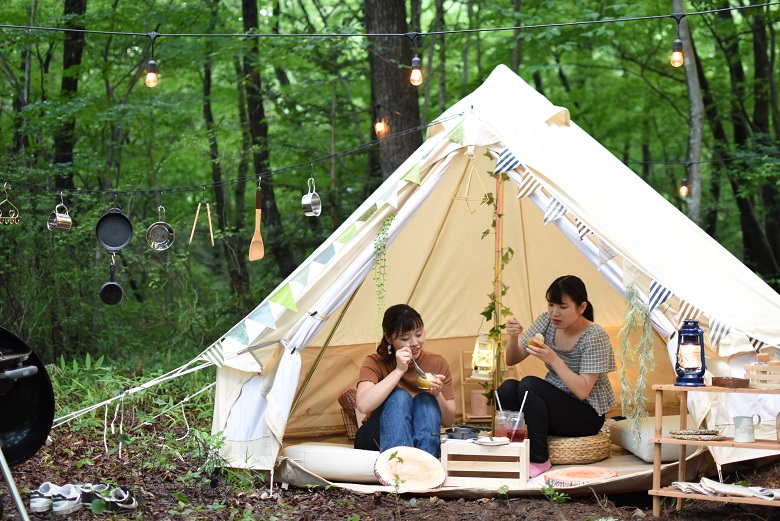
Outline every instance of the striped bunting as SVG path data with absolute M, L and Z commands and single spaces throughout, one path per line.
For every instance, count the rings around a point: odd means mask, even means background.
M 751 344 L 755 350 L 757 352 L 767 345 L 765 342 L 759 340 L 752 337 L 748 336 L 748 338 Z
M 696 307 L 685 300 L 681 300 L 678 315 L 678 322 L 682 322 L 685 320 L 694 320 L 698 319 L 699 315 L 701 314 L 701 310 Z
M 618 255 L 618 253 L 605 241 L 599 237 L 599 268 Z
M 520 165 L 520 161 L 516 158 L 508 148 L 504 148 L 501 152 L 498 159 L 496 164 L 494 173 L 497 174 L 507 172 L 514 169 Z
M 220 341 L 217 341 L 202 354 L 208 361 L 221 368 L 224 366 L 224 354 L 222 345 Z
M 710 343 L 713 347 L 718 345 L 723 338 L 727 336 L 731 331 L 731 326 L 728 324 L 714 317 L 710 317 L 709 320 Z
M 522 182 L 519 186 L 519 192 L 517 196 L 518 199 L 529 195 L 541 189 L 541 185 L 539 182 L 531 172 L 526 170 L 523 176 Z
M 581 241 L 583 241 L 591 231 L 587 225 L 575 217 L 575 224 Z
M 550 222 L 558 219 L 564 216 L 567 212 L 566 207 L 559 201 L 554 197 L 551 196 L 544 216 L 544 224 L 548 224 Z
M 669 298 L 672 296 L 672 292 L 655 280 L 652 280 L 648 297 L 649 301 L 649 310 L 652 311 L 665 302 Z

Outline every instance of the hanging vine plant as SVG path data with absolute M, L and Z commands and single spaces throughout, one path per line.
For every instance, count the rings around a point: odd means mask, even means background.
M 386 302 L 386 286 L 385 288 L 387 263 L 386 260 L 386 250 L 388 238 L 388 230 L 397 214 L 393 213 L 385 219 L 374 241 L 374 252 L 375 262 L 373 278 L 376 289 L 377 313 L 377 329 L 378 333 L 377 338 L 381 338 L 382 334 L 382 321 L 385 310 Z
M 638 443 L 640 437 L 640 423 L 642 418 L 648 416 L 646 408 L 648 401 L 644 394 L 647 382 L 647 375 L 655 370 L 655 362 L 652 348 L 653 342 L 649 308 L 642 302 L 641 295 L 635 284 L 631 284 L 626 289 L 626 299 L 628 304 L 623 326 L 618 335 L 619 342 L 618 355 L 621 361 L 620 378 L 622 390 L 621 405 L 623 413 L 628 420 L 629 430 Z M 629 379 L 627 369 L 628 364 L 638 360 L 638 374 L 635 383 Z M 631 336 L 636 331 L 641 331 L 639 342 L 637 346 L 631 345 Z

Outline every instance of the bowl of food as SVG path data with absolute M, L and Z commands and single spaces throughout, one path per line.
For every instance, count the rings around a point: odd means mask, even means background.
M 532 339 L 535 344 L 539 346 L 543 346 L 545 340 L 543 334 L 540 333 L 536 333 Z
M 423 389 L 430 389 L 432 386 L 432 380 L 434 379 L 434 375 L 431 373 L 426 373 L 426 377 L 418 376 L 417 382 L 418 384 L 418 388 Z

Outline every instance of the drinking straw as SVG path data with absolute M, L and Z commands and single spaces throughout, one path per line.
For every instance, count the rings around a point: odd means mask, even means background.
M 522 416 L 522 413 L 527 396 L 528 392 L 529 391 L 525 391 L 524 397 L 522 402 L 520 408 L 514 427 L 514 431 L 515 429 L 516 431 L 519 424 L 519 421 Z
M 503 412 L 502 406 L 501 405 L 500 400 L 498 396 L 497 391 L 494 391 L 496 402 L 500 412 Z

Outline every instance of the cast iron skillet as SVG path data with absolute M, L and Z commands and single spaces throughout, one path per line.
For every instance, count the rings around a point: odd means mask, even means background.
M 0 441 L 5 458 L 10 466 L 15 466 L 34 456 L 45 443 L 53 423 L 55 408 L 54 395 L 50 379 L 44 365 L 35 353 L 20 338 L 0 326 L 0 395 Z M 18 374 L 19 378 L 9 378 L 8 375 Z
M 441 434 L 446 434 L 448 438 L 453 439 L 474 439 L 478 438 L 480 430 L 476 428 L 466 427 L 454 427 L 443 430 L 445 431 Z
M 116 253 L 129 244 L 133 234 L 133 229 L 130 220 L 123 214 L 119 208 L 114 207 L 110 209 L 99 220 L 96 227 L 96 235 L 101 245 L 110 253 Z

